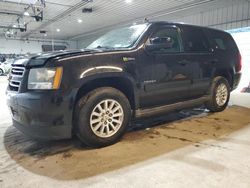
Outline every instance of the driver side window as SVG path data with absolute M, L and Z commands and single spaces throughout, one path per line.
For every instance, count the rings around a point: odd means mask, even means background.
M 177 53 L 181 52 L 181 43 L 180 36 L 177 29 L 175 28 L 163 28 L 161 29 L 160 29 L 153 34 L 147 42 L 150 44 L 152 44 L 152 40 L 154 40 L 154 42 L 158 42 L 157 41 L 161 42 L 165 41 L 169 43 L 170 45 L 163 47 L 160 49 L 155 50 L 154 53 Z

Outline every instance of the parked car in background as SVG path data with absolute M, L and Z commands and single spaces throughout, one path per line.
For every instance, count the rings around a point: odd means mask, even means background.
M 2 63 L 0 63 L 0 76 L 4 75 L 5 71 L 4 64 Z
M 7 61 L 6 60 L 5 56 L 4 56 L 0 54 L 0 63 Z
M 11 67 L 12 63 L 13 65 L 14 59 L 6 59 L 6 61 L 0 63 L 0 76 L 3 75 L 7 75 L 10 71 Z

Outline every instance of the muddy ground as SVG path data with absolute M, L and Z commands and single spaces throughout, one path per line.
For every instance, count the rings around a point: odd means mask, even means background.
M 4 146 L 7 152 L 6 154 L 0 156 L 2 162 L 0 172 L 0 176 L 15 172 L 16 167 L 21 166 L 31 172 L 56 179 L 65 180 L 72 180 L 85 178 L 128 166 L 178 149 L 190 145 L 194 147 L 200 147 L 204 146 L 213 147 L 217 147 L 223 149 L 220 145 L 216 145 L 203 143 L 202 141 L 222 139 L 228 135 L 242 128 L 250 123 L 250 109 L 234 106 L 224 112 L 215 114 L 207 114 L 205 111 L 196 117 L 190 117 L 186 114 L 181 113 L 171 114 L 168 116 L 146 121 L 134 123 L 136 127 L 126 134 L 120 142 L 112 146 L 100 149 L 92 149 L 80 144 L 76 138 L 70 140 L 42 143 L 31 140 L 18 131 L 13 126 L 8 126 L 4 133 Z M 179 120 L 185 117 L 188 119 Z M 5 128 L 1 127 L 1 130 Z
M 204 109 L 200 108 L 192 110 L 188 110 L 177 113 L 172 113 L 163 117 L 153 118 L 141 121 L 134 122 L 120 142 L 112 146 L 100 149 L 95 149 L 89 148 L 83 145 L 75 138 L 68 140 L 41 143 L 28 138 L 14 128 L 11 123 L 6 106 L 1 104 L 2 114 L 5 115 L 0 117 L 0 135 L 1 139 L 0 148 L 0 187 L 32 187 L 36 181 L 40 183 L 36 187 L 51 187 L 39 181 L 39 177 L 45 177 L 50 179 L 46 181 L 55 180 L 61 182 L 82 180 L 135 165 L 143 162 L 187 147 L 200 148 L 214 148 L 218 150 L 228 150 L 227 146 L 222 145 L 213 141 L 227 140 L 229 135 L 250 126 L 250 109 L 236 106 L 232 106 L 223 112 L 214 114 L 207 113 Z M 27 182 L 28 175 L 30 182 Z M 216 165 L 215 170 L 219 170 Z

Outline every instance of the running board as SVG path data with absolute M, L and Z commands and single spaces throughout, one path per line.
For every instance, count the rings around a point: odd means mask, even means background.
M 154 116 L 158 115 L 162 115 L 168 112 L 174 111 L 176 110 L 180 110 L 192 107 L 198 106 L 203 104 L 209 100 L 209 96 L 203 96 L 203 97 L 196 99 L 186 101 L 182 102 L 179 102 L 174 104 L 166 105 L 158 107 L 156 107 L 148 109 L 139 109 L 135 111 L 135 117 L 138 118 L 142 118 Z

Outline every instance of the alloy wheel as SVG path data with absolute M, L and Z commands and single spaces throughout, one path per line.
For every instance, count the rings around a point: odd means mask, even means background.
M 122 125 L 124 118 L 124 114 L 122 106 L 116 100 L 110 99 L 106 99 L 97 104 L 94 108 L 90 116 L 90 125 L 92 130 L 96 136 L 103 138 L 107 138 L 112 136 L 116 134 Z
M 222 83 L 217 87 L 216 92 L 216 102 L 218 106 L 222 106 L 226 104 L 228 97 L 228 91 L 227 86 L 223 83 Z

